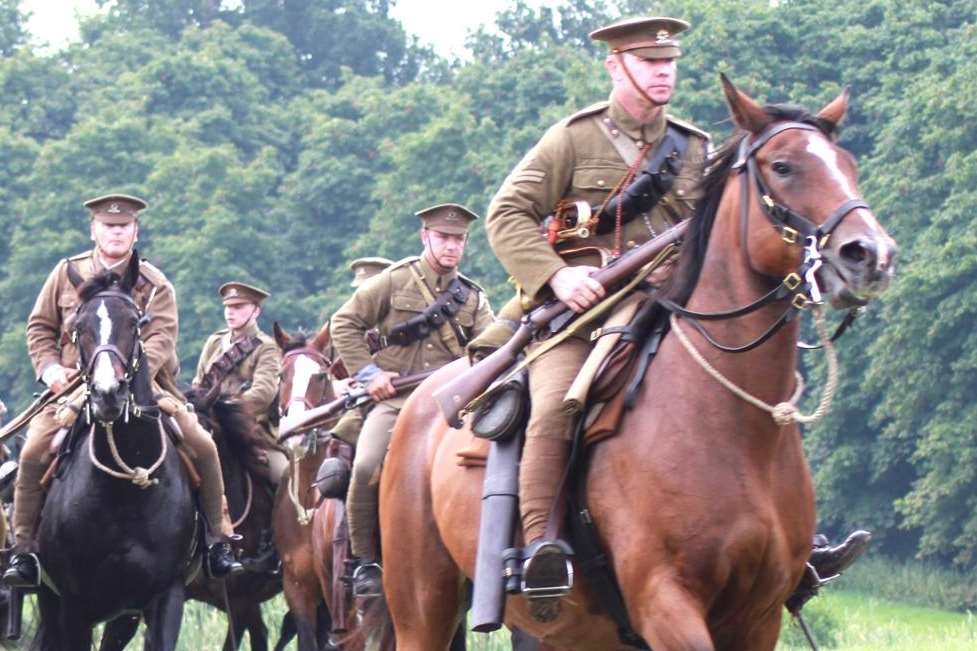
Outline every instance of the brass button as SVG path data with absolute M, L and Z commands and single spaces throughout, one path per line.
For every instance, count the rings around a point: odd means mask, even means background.
M 645 143 L 641 140 L 636 140 L 638 141 L 635 141 L 636 146 L 640 148 L 641 147 L 643 147 Z
M 424 368 L 429 368 L 430 366 L 430 364 L 428 363 L 424 363 Z
M 634 240 L 629 240 L 627 243 L 627 247 L 630 248 L 634 248 L 638 245 L 637 244 Z
M 611 131 L 610 131 L 613 136 L 615 136 L 619 135 L 619 131 L 616 129 L 611 129 Z
M 433 344 L 429 343 L 425 346 L 429 349 L 433 349 Z
M 675 191 L 678 196 L 684 196 L 685 194 L 685 190 L 683 189 L 679 189 Z
M 597 185 L 602 187 L 605 185 L 605 181 L 603 179 L 599 179 L 598 181 L 597 179 Z

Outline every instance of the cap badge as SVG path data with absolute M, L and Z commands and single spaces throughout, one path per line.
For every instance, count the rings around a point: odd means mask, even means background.
M 112 202 L 109 206 L 106 212 L 113 214 L 117 214 L 122 212 L 120 207 L 117 202 Z
M 671 36 L 670 32 L 666 30 L 659 30 L 656 35 L 656 43 L 663 43 L 669 40 Z
M 236 288 L 231 288 L 227 295 L 230 297 L 235 297 L 239 294 Z

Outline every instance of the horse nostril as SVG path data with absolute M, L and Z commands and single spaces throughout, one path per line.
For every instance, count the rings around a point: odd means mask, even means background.
M 840 255 L 843 261 L 851 267 L 875 269 L 878 258 L 876 244 L 872 241 L 860 240 L 856 240 L 845 244 L 840 248 Z

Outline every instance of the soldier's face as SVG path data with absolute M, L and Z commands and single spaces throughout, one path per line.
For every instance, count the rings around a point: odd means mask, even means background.
M 631 81 L 621 66 L 626 65 L 637 86 L 654 101 L 656 105 L 665 105 L 670 101 L 677 78 L 677 59 L 645 59 L 625 52 L 622 57 L 611 56 L 605 61 L 613 82 L 614 93 L 620 98 L 647 105 L 647 101 Z
M 257 317 L 260 313 L 260 309 L 256 304 L 246 302 L 228 304 L 224 306 L 224 316 L 227 326 L 232 330 L 239 330 L 247 325 L 252 319 Z
M 138 232 L 138 222 L 134 221 L 124 224 L 108 224 L 94 219 L 91 223 L 91 236 L 100 254 L 105 258 L 111 260 L 120 260 L 129 254 L 137 240 Z
M 445 233 L 425 228 L 421 234 L 425 249 L 433 260 L 445 269 L 453 269 L 458 265 L 464 253 L 467 238 L 467 234 L 457 234 Z

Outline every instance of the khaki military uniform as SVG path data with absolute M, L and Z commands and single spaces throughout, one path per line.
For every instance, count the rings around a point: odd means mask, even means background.
M 213 527 L 220 526 L 223 534 L 231 533 L 229 522 L 222 516 L 223 485 L 216 448 L 209 434 L 199 426 L 195 416 L 165 390 L 172 387 L 178 368 L 176 345 L 178 330 L 178 316 L 174 289 L 161 271 L 143 260 L 140 266 L 140 277 L 132 293 L 137 305 L 153 317 L 141 329 L 143 347 L 155 388 L 176 410 L 174 415 L 195 458 L 201 477 L 201 499 L 205 516 Z M 28 351 L 38 379 L 52 364 L 59 364 L 67 369 L 77 368 L 79 358 L 78 349 L 72 341 L 73 321 L 80 298 L 67 276 L 68 261 L 61 261 L 49 275 L 36 301 L 27 323 Z M 52 403 L 30 422 L 21 456 L 16 488 L 17 496 L 13 524 L 18 544 L 31 540 L 42 498 L 40 479 L 50 459 L 48 450 L 55 434 L 64 423 L 55 418 L 57 406 Z M 94 250 L 68 259 L 85 281 L 105 269 Z M 128 263 L 127 259 L 113 268 L 123 270 Z
M 207 339 L 200 355 L 193 384 L 199 386 L 215 361 L 221 357 L 239 338 L 257 337 L 260 342 L 221 382 L 219 394 L 235 397 L 248 405 L 261 430 L 273 445 L 277 442 L 277 429 L 271 422 L 270 414 L 278 394 L 281 353 L 274 339 L 259 329 L 256 323 L 252 320 L 234 340 L 229 329 L 221 329 Z M 270 450 L 267 456 L 267 461 L 254 469 L 276 486 L 288 463 L 282 451 Z
M 383 337 L 395 326 L 423 312 L 430 303 L 410 272 L 413 267 L 434 296 L 439 296 L 458 275 L 455 270 L 439 276 L 424 258 L 411 257 L 400 261 L 364 282 L 333 317 L 330 328 L 332 342 L 351 375 L 366 385 L 380 369 L 406 376 L 438 368 L 462 356 L 466 341 L 459 342 L 450 328 L 443 327 L 422 340 L 403 346 L 392 345 L 371 356 L 365 337 L 367 331 L 375 327 Z M 376 559 L 376 515 L 379 474 L 394 422 L 406 399 L 406 394 L 375 405 L 367 416 L 360 432 L 350 487 L 348 515 L 354 556 Z M 484 292 L 472 283 L 468 299 L 455 318 L 466 340 L 476 336 L 492 322 L 493 316 Z
M 554 125 L 508 176 L 491 203 L 487 217 L 487 232 L 494 252 L 517 283 L 525 303 L 537 302 L 547 297 L 549 279 L 564 266 L 584 264 L 598 266 L 614 245 L 614 232 L 563 242 L 554 248 L 540 235 L 542 222 L 561 201 L 584 201 L 595 206 L 601 205 L 635 161 L 625 161 L 610 138 L 630 138 L 639 149 L 652 142 L 651 152 L 664 136 L 668 120 L 689 135 L 683 166 L 669 193 L 651 211 L 624 224 L 620 238 L 622 253 L 643 243 L 692 214 L 708 137 L 696 128 L 661 112 L 652 124 L 640 124 L 611 96 L 610 101 L 598 103 Z M 572 418 L 561 410 L 563 398 L 592 347 L 587 340 L 572 338 L 534 361 L 529 367 L 532 410 L 527 429 L 527 446 L 520 472 L 521 494 L 539 494 L 527 485 L 550 473 L 563 471 L 553 468 L 554 459 L 565 457 L 565 442 L 572 435 Z M 542 536 L 555 493 L 540 496 L 543 503 L 522 503 L 527 542 Z

